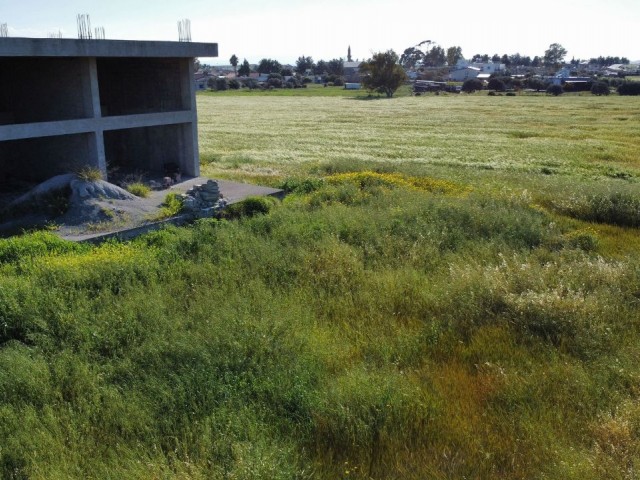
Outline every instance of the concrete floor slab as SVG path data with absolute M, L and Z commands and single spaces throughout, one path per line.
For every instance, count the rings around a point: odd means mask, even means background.
M 166 189 L 152 191 L 148 198 L 138 198 L 132 201 L 126 201 L 127 220 L 112 223 L 105 222 L 98 225 L 94 224 L 67 225 L 60 224 L 56 232 L 63 238 L 73 241 L 99 243 L 114 237 L 124 240 L 130 239 L 147 232 L 161 228 L 167 225 L 180 225 L 186 223 L 193 218 L 189 215 L 180 215 L 159 221 L 152 221 L 148 220 L 160 212 L 165 197 L 170 193 L 184 193 L 194 186 L 204 184 L 211 179 L 204 177 L 197 177 L 184 180 Z M 284 194 L 283 190 L 267 187 L 224 180 L 217 180 L 220 192 L 230 205 L 252 196 L 275 196 L 281 198 Z

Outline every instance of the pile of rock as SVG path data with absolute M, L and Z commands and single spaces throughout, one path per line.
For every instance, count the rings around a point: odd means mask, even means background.
M 184 194 L 182 196 L 184 210 L 198 216 L 210 216 L 223 208 L 227 205 L 227 201 L 221 195 L 217 181 L 212 180 L 208 180 L 206 184 L 202 185 L 195 185 Z

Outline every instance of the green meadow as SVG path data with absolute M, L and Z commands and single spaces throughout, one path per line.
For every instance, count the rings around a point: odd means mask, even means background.
M 205 93 L 198 96 L 200 151 L 203 175 L 281 187 L 289 193 L 283 201 L 253 198 L 229 208 L 222 217 L 151 233 L 130 242 L 93 246 L 68 243 L 47 231 L 0 241 L 0 477 L 11 479 L 123 478 L 242 479 L 636 479 L 640 466 L 640 102 L 633 97 L 578 95 L 547 96 L 425 95 L 413 98 L 405 92 L 390 100 L 327 87 L 289 95 L 254 92 Z

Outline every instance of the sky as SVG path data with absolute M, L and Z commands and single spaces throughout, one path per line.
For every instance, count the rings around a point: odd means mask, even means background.
M 92 27 L 104 27 L 107 39 L 154 40 L 178 40 L 177 22 L 182 19 L 190 19 L 192 41 L 219 43 L 219 58 L 200 60 L 213 65 L 228 64 L 232 55 L 255 64 L 265 57 L 292 64 L 301 56 L 311 56 L 315 61 L 346 57 L 350 45 L 354 61 L 367 59 L 375 52 L 393 49 L 398 53 L 425 40 L 430 40 L 444 48 L 460 46 L 465 57 L 470 58 L 475 54 L 515 54 L 541 57 L 552 43 L 560 43 L 567 51 L 566 60 L 608 56 L 626 57 L 632 61 L 640 60 L 640 0 L 537 0 L 533 2 L 516 2 L 509 0 L 478 1 L 372 0 L 326 0 L 310 2 L 302 0 L 231 0 L 215 2 L 211 0 L 63 0 L 59 2 L 48 0 L 0 0 L 0 24 L 7 24 L 10 37 L 45 37 L 60 32 L 64 38 L 77 38 L 76 14 L 89 14 Z

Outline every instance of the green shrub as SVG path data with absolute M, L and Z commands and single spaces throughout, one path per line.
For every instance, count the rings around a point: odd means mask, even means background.
M 462 87 L 462 91 L 468 93 L 474 93 L 475 91 L 482 90 L 483 86 L 483 84 L 480 80 L 476 79 L 468 79 L 463 83 Z
M 319 189 L 324 185 L 324 179 L 309 177 L 305 178 L 287 178 L 277 187 L 289 193 L 307 194 Z
M 554 96 L 558 96 L 562 94 L 564 91 L 563 87 L 560 85 L 554 84 L 547 86 L 546 93 Z
M 229 89 L 236 90 L 238 90 L 240 87 L 241 86 L 239 81 L 235 78 L 228 81 L 228 85 Z
M 251 90 L 257 89 L 259 85 L 258 84 L 257 80 L 256 80 L 252 78 L 247 78 L 249 79 L 243 79 L 242 82 L 242 86 Z
M 506 90 L 506 88 L 505 83 L 501 80 L 497 78 L 491 78 L 488 83 L 488 89 L 491 90 L 496 91 L 500 91 L 502 92 Z
M 217 78 L 215 84 L 215 89 L 218 91 L 224 91 L 228 90 L 229 86 L 227 78 L 222 77 L 224 78 Z
M 61 254 L 69 252 L 77 252 L 86 250 L 87 246 L 80 244 L 64 240 L 53 233 L 41 231 L 25 235 L 4 239 L 0 239 L 0 264 L 7 263 L 16 263 L 51 254 Z
M 604 192 L 583 196 L 576 196 L 558 201 L 552 202 L 553 207 L 565 214 L 578 219 L 629 227 L 640 227 L 640 195 L 623 192 Z
M 126 185 L 126 190 L 130 193 L 139 197 L 144 198 L 148 197 L 151 191 L 149 186 L 141 182 L 129 183 L 131 184 Z
M 640 95 L 640 82 L 626 82 L 620 85 L 619 85 L 617 90 L 620 95 L 626 95 L 633 96 Z
M 252 217 L 256 215 L 261 215 L 268 214 L 277 203 L 277 199 L 269 196 L 262 197 L 249 197 L 239 202 L 227 206 L 221 213 L 221 218 L 230 219 L 236 219 L 246 217 Z
M 183 205 L 183 199 L 179 194 L 172 192 L 168 193 L 161 205 L 161 209 L 156 219 L 158 220 L 171 217 L 177 215 L 182 211 Z
M 610 91 L 609 84 L 604 82 L 594 82 L 591 88 L 591 93 L 598 96 L 603 95 L 609 95 Z

